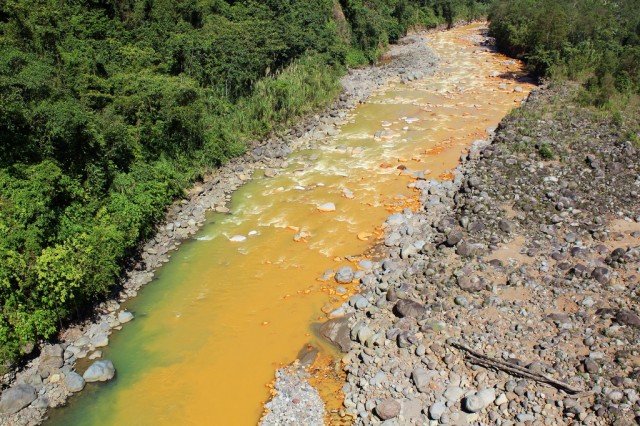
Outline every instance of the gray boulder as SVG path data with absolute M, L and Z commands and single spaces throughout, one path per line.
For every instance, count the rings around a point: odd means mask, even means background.
M 320 332 L 321 336 L 338 346 L 343 352 L 348 352 L 351 348 L 352 342 L 350 338 L 350 334 L 349 319 L 351 315 L 331 319 L 320 326 Z
M 111 360 L 101 360 L 93 363 L 85 372 L 83 376 L 84 380 L 88 382 L 107 381 L 113 378 L 115 374 L 115 369 Z
M 18 412 L 33 402 L 36 398 L 36 392 L 33 386 L 26 384 L 19 384 L 4 391 L 0 400 L 0 414 L 13 414 Z
M 39 358 L 39 364 L 38 371 L 42 377 L 46 377 L 58 369 L 63 366 L 64 362 L 63 354 L 64 354 L 63 348 L 58 344 L 54 345 L 47 345 L 43 347 L 41 354 Z
M 84 388 L 85 384 L 85 379 L 73 370 L 65 375 L 64 380 L 64 384 L 67 389 L 71 392 L 75 393 L 80 391 Z

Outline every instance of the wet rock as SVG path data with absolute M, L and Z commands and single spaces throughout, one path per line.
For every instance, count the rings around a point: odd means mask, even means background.
M 332 212 L 336 211 L 336 207 L 334 203 L 328 202 L 317 207 L 318 211 L 323 212 Z
M 396 417 L 400 414 L 401 408 L 401 403 L 394 399 L 386 399 L 377 405 L 375 409 L 376 413 L 380 419 L 384 420 L 388 420 Z
M 350 336 L 349 320 L 351 315 L 338 318 L 332 319 L 324 323 L 320 328 L 320 334 L 325 338 L 340 348 L 344 352 L 348 352 L 351 348 L 352 343 Z
M 83 377 L 86 382 L 90 382 L 107 381 L 111 379 L 115 376 L 115 368 L 111 360 L 99 360 L 101 361 L 96 361 L 87 369 L 83 375 Z
M 347 284 L 352 282 L 354 278 L 354 272 L 350 267 L 346 266 L 342 267 L 336 272 L 335 277 L 336 282 L 343 284 Z
M 36 398 L 36 392 L 33 386 L 26 384 L 18 384 L 4 391 L 0 399 L 0 414 L 13 414 L 18 412 L 33 402 Z
M 128 322 L 132 320 L 134 317 L 132 313 L 127 311 L 120 311 L 118 314 L 118 321 L 123 324 Z

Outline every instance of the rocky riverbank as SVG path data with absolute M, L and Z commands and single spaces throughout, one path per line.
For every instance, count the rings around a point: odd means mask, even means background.
M 133 319 L 133 315 L 122 308 L 121 304 L 138 293 L 141 287 L 152 281 L 156 270 L 169 259 L 182 242 L 192 237 L 205 222 L 207 211 L 231 214 L 228 204 L 234 191 L 255 176 L 273 177 L 288 166 L 286 156 L 294 150 L 309 148 L 325 143 L 327 138 L 340 132 L 338 127 L 347 122 L 351 110 L 392 78 L 408 81 L 418 79 L 433 71 L 437 59 L 425 44 L 423 36 L 410 36 L 390 48 L 384 65 L 352 70 L 342 80 L 345 91 L 326 112 L 307 118 L 283 133 L 253 144 L 244 156 L 232 160 L 189 191 L 185 198 L 173 204 L 168 210 L 165 223 L 158 227 L 157 234 L 141 248 L 139 260 L 122 281 L 118 298 L 100 304 L 92 321 L 68 328 L 56 344 L 47 344 L 35 350 L 40 354 L 19 370 L 13 371 L 2 378 L 4 389 L 0 401 L 0 425 L 32 425 L 41 423 L 45 418 L 48 409 L 65 404 L 70 396 L 84 388 L 85 381 L 93 381 L 93 374 L 81 376 L 76 370 L 77 361 L 87 359 L 94 360 L 102 358 L 102 348 L 107 345 L 111 334 Z M 104 372 L 105 363 L 98 363 L 95 368 L 103 372 L 97 380 L 107 380 L 115 376 L 110 364 Z M 304 383 L 304 377 L 295 377 L 296 383 Z M 279 377 L 294 377 L 283 373 Z
M 524 106 L 505 119 L 490 140 L 475 142 L 450 181 L 417 181 L 411 184 L 419 191 L 422 210 L 394 214 L 387 219 L 378 262 L 359 265 L 367 273 L 360 281 L 360 293 L 352 297 L 342 311 L 347 315 L 327 321 L 321 332 L 346 352 L 342 360 L 347 376 L 343 416 L 351 416 L 358 425 L 457 424 L 633 424 L 640 419 L 640 306 L 638 302 L 640 267 L 640 148 L 629 139 L 630 131 L 620 127 L 619 121 L 599 112 L 573 106 L 574 87 L 557 87 L 534 92 Z

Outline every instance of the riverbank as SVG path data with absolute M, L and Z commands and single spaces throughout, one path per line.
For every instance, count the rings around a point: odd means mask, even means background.
M 205 222 L 206 212 L 212 210 L 222 214 L 229 213 L 228 203 L 233 192 L 251 179 L 253 175 L 272 177 L 288 166 L 286 156 L 293 151 L 310 148 L 322 144 L 324 139 L 339 132 L 336 127 L 346 122 L 350 111 L 391 78 L 399 78 L 409 81 L 418 79 L 433 71 L 436 59 L 430 50 L 416 38 L 408 37 L 400 44 L 391 47 L 384 65 L 353 70 L 341 80 L 346 90 L 328 111 L 308 118 L 284 133 L 254 144 L 246 155 L 231 161 L 190 191 L 187 198 L 176 203 L 168 211 L 165 224 L 159 227 L 156 235 L 142 247 L 140 258 L 123 283 L 118 299 L 105 302 L 98 307 L 95 320 L 65 330 L 58 344 L 44 346 L 39 357 L 30 362 L 23 370 L 6 375 L 3 382 L 20 392 L 5 392 L 7 412 L 18 410 L 17 414 L 1 416 L 0 424 L 36 425 L 44 419 L 47 409 L 63 405 L 72 394 L 82 389 L 84 383 L 75 372 L 82 373 L 92 360 L 101 358 L 102 348 L 108 344 L 110 335 L 123 327 L 124 323 L 134 318 L 121 308 L 121 304 L 138 293 L 143 286 L 152 281 L 158 268 L 167 261 L 183 241 L 190 239 Z
M 634 424 L 640 414 L 640 394 L 638 275 L 640 264 L 640 211 L 638 174 L 640 169 L 638 146 L 626 138 L 631 134 L 608 115 L 572 104 L 576 88 L 562 85 L 533 92 L 524 106 L 506 118 L 491 139 L 475 143 L 449 181 L 416 181 L 415 188 L 420 191 L 421 209 L 390 215 L 385 224 L 385 242 L 378 248 L 382 255 L 360 282 L 361 290 L 346 303 L 345 316 L 328 321 L 324 334 L 347 351 L 341 361 L 347 374 L 344 415 L 354 416 L 355 424 L 504 424 Z

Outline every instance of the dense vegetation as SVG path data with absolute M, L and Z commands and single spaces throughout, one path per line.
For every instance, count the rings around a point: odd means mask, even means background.
M 246 141 L 259 138 L 330 102 L 340 89 L 336 79 L 345 67 L 376 61 L 387 43 L 395 41 L 414 25 L 430 26 L 480 14 L 484 5 L 471 0 L 195 0 L 7 0 L 0 3 L 0 306 L 0 361 L 15 361 L 33 341 L 51 338 L 64 322 L 79 315 L 114 288 L 125 262 L 163 216 L 165 207 L 197 177 L 243 151 Z
M 583 103 L 605 106 L 625 104 L 640 93 L 640 0 L 587 0 L 581 1 L 559 0 L 495 0 L 490 13 L 490 29 L 500 48 L 514 55 L 526 59 L 530 67 L 542 75 L 557 79 L 568 78 L 586 83 L 580 97 Z

